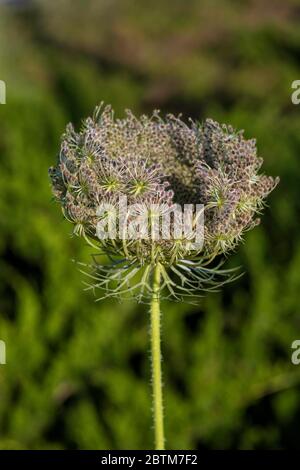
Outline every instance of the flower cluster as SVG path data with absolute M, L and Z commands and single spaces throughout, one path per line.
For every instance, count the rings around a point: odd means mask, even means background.
M 237 244 L 244 232 L 258 223 L 257 213 L 262 209 L 265 198 L 274 188 L 279 180 L 258 173 L 263 161 L 257 157 L 255 140 L 246 140 L 241 132 L 235 132 L 233 128 L 219 124 L 210 119 L 201 124 L 193 123 L 187 125 L 179 118 L 169 114 L 164 121 L 156 110 L 151 117 L 143 116 L 139 120 L 128 110 L 124 119 L 116 119 L 110 106 L 96 108 L 93 118 L 89 118 L 84 121 L 80 132 L 76 133 L 72 125 L 68 125 L 62 141 L 58 164 L 49 170 L 52 183 L 53 194 L 61 204 L 65 217 L 75 225 L 74 231 L 101 247 L 106 253 L 121 256 L 124 261 L 124 273 L 135 267 L 153 266 L 157 262 L 171 269 L 179 276 L 182 294 L 190 289 L 201 288 L 205 279 L 211 277 L 211 271 L 204 266 L 218 255 L 227 253 Z M 129 204 L 139 204 L 145 208 L 154 203 L 167 208 L 187 204 L 204 204 L 204 244 L 200 251 L 192 250 L 190 240 L 186 237 L 152 240 L 139 239 L 129 243 L 119 239 L 102 242 L 98 240 L 96 227 L 99 220 L 96 209 L 103 203 L 117 205 L 121 194 L 126 196 Z M 120 272 L 119 268 L 108 275 L 106 269 L 103 279 L 116 279 Z M 170 292 L 175 282 L 166 273 L 165 280 Z
M 263 162 L 263 158 L 258 158 L 255 139 L 246 140 L 243 136 L 243 131 L 237 132 L 230 126 L 222 126 L 208 118 L 199 129 L 199 138 L 202 143 L 200 158 L 195 162 L 196 174 L 198 178 L 199 197 L 206 207 L 206 223 L 205 227 L 206 247 L 208 252 L 224 253 L 233 248 L 240 239 L 245 231 L 260 223 L 260 219 L 255 216 L 261 211 L 265 199 L 278 183 L 279 179 L 263 175 L 258 173 Z

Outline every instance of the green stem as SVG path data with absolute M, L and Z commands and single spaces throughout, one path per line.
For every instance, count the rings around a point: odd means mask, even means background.
M 157 264 L 154 270 L 153 279 L 153 292 L 151 302 L 151 307 L 150 311 L 151 315 L 151 342 L 152 364 L 152 376 L 153 398 L 154 426 L 155 432 L 155 450 L 164 450 L 164 436 L 163 413 L 162 381 L 161 360 L 160 320 L 160 265 Z

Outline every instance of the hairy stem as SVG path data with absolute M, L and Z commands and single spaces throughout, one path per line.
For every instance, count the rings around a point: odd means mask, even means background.
M 163 412 L 162 382 L 161 359 L 161 349 L 160 326 L 160 265 L 157 264 L 154 271 L 153 280 L 153 292 L 151 302 L 151 307 L 150 311 L 151 315 L 151 343 L 152 365 L 152 376 L 153 398 L 154 427 L 155 431 L 155 450 L 164 450 L 164 435 Z

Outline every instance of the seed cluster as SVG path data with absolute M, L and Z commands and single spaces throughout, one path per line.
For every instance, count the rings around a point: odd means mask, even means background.
M 208 251 L 214 250 L 221 253 L 233 248 L 240 239 L 245 231 L 260 223 L 260 219 L 255 217 L 262 209 L 264 200 L 279 182 L 279 178 L 274 178 L 258 173 L 263 162 L 263 158 L 258 158 L 255 139 L 246 140 L 243 136 L 243 131 L 237 132 L 230 126 L 222 126 L 208 118 L 199 129 L 199 136 L 202 146 L 200 157 L 196 163 L 196 174 L 198 178 L 200 200 L 205 204 L 206 208 L 205 238 Z
M 151 117 L 143 116 L 139 120 L 128 110 L 124 119 L 116 119 L 110 106 L 96 108 L 93 118 L 86 118 L 79 133 L 69 124 L 63 137 L 57 167 L 49 169 L 54 197 L 61 203 L 65 217 L 73 223 L 77 234 L 96 239 L 97 209 L 100 203 L 118 204 L 120 195 L 126 195 L 129 205 L 138 203 L 146 207 L 153 203 L 171 208 L 175 202 L 181 205 L 192 203 L 205 204 L 204 246 L 201 255 L 203 259 L 210 259 L 233 248 L 244 232 L 259 222 L 255 216 L 262 208 L 264 199 L 276 186 L 278 179 L 258 174 L 263 160 L 257 157 L 255 140 L 246 140 L 242 133 L 208 119 L 202 124 L 191 123 L 189 127 L 178 117 L 168 115 L 164 121 L 156 110 Z M 156 255 L 166 262 L 189 257 L 189 241 L 180 239 L 151 241 L 140 240 L 130 245 L 125 255 L 138 257 L 144 263 L 153 260 L 153 244 L 157 247 Z M 118 240 L 109 248 L 123 254 L 124 243 Z

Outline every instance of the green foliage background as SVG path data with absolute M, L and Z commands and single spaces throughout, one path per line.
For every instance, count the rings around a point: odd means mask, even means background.
M 291 103 L 291 82 L 300 78 L 300 3 L 295 0 L 196 1 L 172 0 L 81 0 L 37 1 L 0 6 L 0 78 L 7 83 L 7 105 L 0 105 L 0 339 L 6 341 L 8 365 L 0 366 L 0 449 L 152 449 L 150 370 L 148 334 L 148 313 L 144 306 L 94 301 L 93 297 L 83 291 L 82 277 L 71 260 L 88 261 L 89 251 L 79 239 L 70 237 L 71 227 L 63 220 L 59 207 L 52 203 L 47 173 L 48 167 L 55 162 L 60 136 L 68 120 L 78 124 L 102 100 L 112 104 L 119 117 L 126 106 L 139 113 L 159 108 L 164 112 L 181 112 L 196 119 L 211 117 L 246 130 L 246 137 L 257 137 L 259 153 L 265 158 L 265 173 L 281 176 L 281 184 L 271 196 L 261 226 L 247 234 L 245 241 L 228 262 L 228 266 L 243 265 L 244 277 L 221 292 L 204 298 L 197 306 L 163 303 L 163 337 L 166 431 L 168 449 L 270 449 L 299 447 L 300 394 L 300 368 L 291 364 L 291 343 L 300 337 L 300 280 L 299 191 L 300 107 Z

